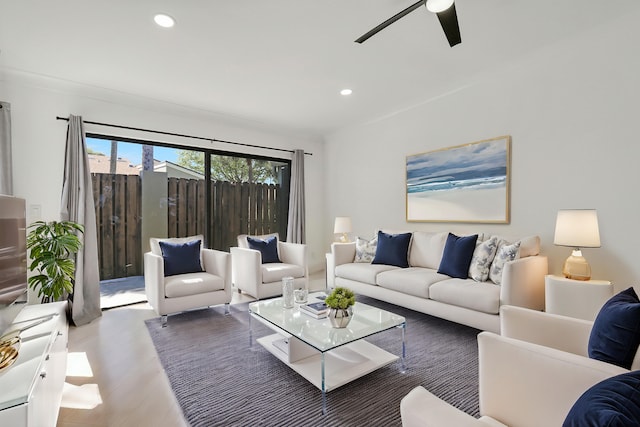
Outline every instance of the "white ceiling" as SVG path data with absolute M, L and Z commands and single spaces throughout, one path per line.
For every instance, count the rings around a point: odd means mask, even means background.
M 592 0 L 456 0 L 463 43 L 450 49 L 436 16 L 421 8 L 359 45 L 353 40 L 378 24 L 411 4 L 416 0 L 49 0 L 0 0 L 0 71 L 41 75 L 172 103 L 314 135 L 322 135 L 350 125 L 376 119 L 459 88 L 481 74 L 490 72 L 535 50 L 573 36 L 639 7 L 637 0 L 619 0 L 609 3 Z M 161 29 L 151 19 L 156 12 L 168 13 L 178 21 L 174 29 Z M 349 97 L 339 96 L 339 90 L 349 87 L 355 92 Z

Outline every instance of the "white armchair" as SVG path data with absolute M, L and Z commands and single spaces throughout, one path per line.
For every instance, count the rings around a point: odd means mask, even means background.
M 282 294 L 282 278 L 289 276 L 294 278 L 294 287 L 307 286 L 309 274 L 308 270 L 307 249 L 306 244 L 300 244 L 278 241 L 278 256 L 282 263 L 262 263 L 262 257 L 260 251 L 248 248 L 247 235 L 238 235 L 238 247 L 230 248 L 232 258 L 233 282 L 239 292 L 242 291 L 258 299 L 273 297 Z M 255 236 L 263 238 L 267 236 Z
M 151 239 L 151 251 L 144 254 L 144 267 L 145 289 L 148 301 L 156 313 L 162 317 L 162 327 L 166 327 L 167 315 L 193 309 L 206 307 L 214 305 L 225 304 L 225 314 L 229 314 L 229 304 L 232 298 L 231 271 L 231 257 L 229 253 L 205 248 L 201 250 L 201 264 L 204 271 L 200 272 L 174 275 L 165 277 L 164 262 L 158 241 L 184 242 L 202 237 L 201 235 L 188 238 L 172 239 Z
M 477 419 L 457 409 L 433 395 L 422 387 L 415 388 L 400 402 L 403 427 L 432 426 L 512 426 L 517 427 L 560 426 L 575 402 L 590 387 L 607 378 L 630 371 L 618 366 L 589 358 L 587 354 L 589 336 L 593 322 L 545 313 L 514 306 L 502 306 L 501 311 L 501 336 L 488 332 L 478 334 L 479 358 L 479 398 L 481 418 Z M 637 353 L 632 365 L 632 371 L 640 367 L 640 358 Z

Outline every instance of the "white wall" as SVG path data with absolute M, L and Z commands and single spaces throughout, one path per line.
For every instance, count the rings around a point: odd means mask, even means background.
M 559 274 L 570 249 L 553 245 L 556 211 L 563 208 L 594 208 L 598 210 L 602 248 L 582 250 L 592 266 L 593 278 L 613 280 L 618 291 L 640 281 L 640 265 L 637 246 L 640 203 L 638 188 L 640 181 L 640 125 L 640 57 L 635 54 L 640 36 L 640 13 L 635 13 L 538 51 L 502 68 L 480 76 L 468 86 L 395 115 L 340 131 L 327 137 L 326 160 L 332 171 L 327 174 L 327 221 L 324 235 L 330 235 L 331 219 L 336 216 L 352 216 L 355 235 L 370 237 L 377 227 L 416 230 L 484 231 L 514 236 L 536 234 L 541 236 L 544 253 L 550 257 L 550 273 Z M 511 220 L 509 225 L 418 223 L 407 223 L 405 219 L 405 156 L 502 135 L 512 135 Z
M 322 235 L 324 219 L 323 145 L 318 137 L 280 132 L 255 123 L 244 122 L 149 99 L 143 99 L 127 95 L 11 72 L 0 75 L 0 100 L 11 102 L 14 194 L 27 199 L 29 223 L 35 220 L 28 206 L 41 205 L 42 220 L 58 220 L 63 171 L 67 122 L 56 120 L 56 116 L 81 115 L 86 120 L 159 130 L 284 149 L 302 149 L 313 154 L 305 157 L 305 167 L 307 223 L 307 240 L 310 246 L 310 268 L 313 272 L 324 268 L 324 255 L 326 251 Z M 197 141 L 86 125 L 86 131 L 90 132 L 226 150 L 290 159 L 291 153 L 226 145 L 204 141 Z

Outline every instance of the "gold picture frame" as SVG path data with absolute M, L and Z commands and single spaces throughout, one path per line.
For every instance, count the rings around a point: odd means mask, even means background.
M 406 222 L 450 222 L 506 224 L 510 222 L 510 186 L 511 136 L 507 135 L 471 143 L 407 156 L 406 161 Z

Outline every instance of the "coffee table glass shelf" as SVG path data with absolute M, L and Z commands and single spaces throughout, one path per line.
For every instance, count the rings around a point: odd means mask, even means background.
M 346 328 L 333 328 L 328 318 L 316 319 L 301 312 L 298 305 L 289 309 L 284 308 L 282 297 L 249 303 L 250 320 L 250 346 L 253 346 L 253 321 L 258 320 L 276 332 L 255 340 L 276 357 L 322 391 L 322 410 L 326 415 L 326 392 L 330 391 L 400 359 L 401 372 L 405 372 L 405 356 L 406 352 L 405 337 L 406 322 L 404 317 L 358 302 L 353 306 L 353 317 Z M 400 357 L 388 352 L 368 342 L 364 338 L 392 329 L 401 329 L 401 340 Z M 324 293 L 314 293 L 309 295 L 309 303 L 320 301 Z

